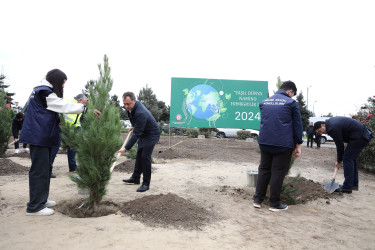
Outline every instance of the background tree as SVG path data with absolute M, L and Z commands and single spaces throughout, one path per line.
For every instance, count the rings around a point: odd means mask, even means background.
M 367 127 L 375 134 L 375 94 L 373 97 L 369 97 L 367 101 L 367 103 L 363 104 L 359 111 L 358 110 L 357 114 L 351 117 L 359 121 Z M 371 172 L 375 173 L 375 138 L 370 141 L 370 142 L 368 146 L 363 150 L 362 151 L 358 159 L 358 163 L 360 168 L 363 168 L 368 170 Z
M 296 100 L 299 105 L 300 113 L 301 113 L 302 123 L 303 129 L 305 129 L 309 123 L 309 118 L 313 116 L 313 114 L 312 112 L 308 110 L 306 103 L 304 100 L 304 97 L 302 91 L 297 95 Z
M 89 98 L 90 94 L 90 87 L 95 87 L 95 81 L 93 80 L 89 80 L 84 87 L 84 89 L 82 89 L 82 93 Z
M 332 113 L 330 112 L 326 115 L 322 115 L 322 117 L 333 117 Z
M 6 151 L 8 147 L 9 137 L 10 139 L 11 134 L 11 130 L 12 118 L 10 115 L 9 110 L 11 110 L 7 108 L 7 103 L 8 101 L 6 97 L 7 95 L 5 91 L 1 88 L 0 89 L 0 157 L 4 157 Z
M 4 91 L 6 95 L 5 96 L 6 101 L 7 99 L 6 105 L 9 109 L 11 107 L 12 101 L 13 100 L 12 95 L 13 97 L 15 93 L 10 93 L 6 91 L 6 87 L 7 89 L 10 85 L 5 84 L 6 75 L 5 77 L 2 73 L 0 76 L 0 90 L 3 90 Z
M 162 110 L 160 110 L 158 104 L 159 104 L 155 94 L 153 92 L 151 88 L 146 85 L 147 86 L 141 89 L 137 98 L 138 101 L 141 101 L 144 105 L 151 113 L 158 122 L 160 121 L 160 118 L 162 114 Z
M 110 74 L 110 69 L 107 56 L 105 54 L 104 59 L 104 66 L 98 65 L 100 76 L 93 86 L 89 86 L 89 91 L 90 99 L 87 106 L 89 112 L 85 113 L 85 118 L 80 131 L 71 126 L 70 128 L 66 122 L 62 128 L 62 138 L 68 145 L 76 150 L 77 154 L 78 170 L 79 178 L 71 177 L 72 180 L 77 183 L 78 187 L 84 189 L 88 189 L 90 194 L 86 206 L 93 209 L 93 213 L 97 211 L 99 203 L 106 192 L 106 187 L 111 177 L 110 168 L 115 159 L 114 155 L 122 144 L 120 132 L 121 127 L 118 108 L 110 101 L 109 93 L 112 89 L 113 81 Z M 92 111 L 98 108 L 101 112 L 101 116 L 97 117 Z
M 168 123 L 169 125 L 170 115 L 170 107 L 169 105 L 167 106 L 164 101 L 158 101 L 158 108 L 161 112 L 160 118 L 160 122 Z
M 129 120 L 129 118 L 126 111 L 123 107 L 122 100 L 119 100 L 119 98 L 116 94 L 112 96 L 111 97 L 111 102 L 119 109 L 120 119 L 123 120 Z

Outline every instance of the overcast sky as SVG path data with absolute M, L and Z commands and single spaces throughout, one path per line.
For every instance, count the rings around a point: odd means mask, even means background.
M 143 1 L 81 1 L 1 0 L 1 12 L 0 67 L 11 86 L 8 92 L 15 92 L 14 101 L 24 104 L 36 84 L 53 68 L 59 68 L 67 74 L 68 78 L 64 93 L 65 97 L 72 97 L 81 92 L 88 80 L 99 78 L 97 64 L 102 63 L 104 54 L 108 54 L 114 85 L 111 94 L 121 95 L 126 91 L 136 92 L 147 85 L 152 88 L 158 99 L 170 104 L 170 91 L 171 77 L 253 80 L 268 81 L 270 90 L 274 90 L 277 79 L 294 81 L 307 100 L 307 88 L 309 109 L 320 115 L 330 112 L 334 115 L 348 115 L 356 112 L 369 96 L 375 96 L 375 1 L 327 1 L 266 1 L 206 0 L 170 1 L 157 0 Z

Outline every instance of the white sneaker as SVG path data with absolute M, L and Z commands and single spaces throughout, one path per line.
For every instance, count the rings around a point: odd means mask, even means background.
M 31 151 L 29 150 L 31 149 L 27 148 L 22 149 L 25 151 L 23 152 L 27 152 L 27 153 Z
M 49 208 L 50 207 L 56 206 L 56 202 L 55 201 L 47 200 L 47 201 L 44 205 Z
M 26 215 L 29 216 L 48 216 L 53 214 L 54 212 L 54 210 L 49 208 L 45 208 L 37 212 L 26 212 Z
M 19 149 L 15 149 L 14 153 L 16 154 L 20 153 L 20 150 Z

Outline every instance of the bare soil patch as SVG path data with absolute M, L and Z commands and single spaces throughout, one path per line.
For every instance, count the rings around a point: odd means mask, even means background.
M 30 153 L 26 152 L 23 152 L 21 148 L 20 154 L 19 152 L 18 154 L 10 153 L 10 152 L 5 154 L 5 158 L 13 157 L 28 158 L 30 159 Z

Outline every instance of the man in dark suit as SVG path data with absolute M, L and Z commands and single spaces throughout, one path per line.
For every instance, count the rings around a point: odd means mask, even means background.
M 307 147 L 309 147 L 309 141 L 311 144 L 310 148 L 311 147 L 312 149 L 313 145 L 313 139 L 314 135 L 313 126 L 313 122 L 310 122 L 310 123 L 306 128 L 305 130 L 308 138 L 307 143 Z
M 343 163 L 345 182 L 335 191 L 346 193 L 352 193 L 352 190 L 358 190 L 358 170 L 357 159 L 362 150 L 369 144 L 370 140 L 374 137 L 371 131 L 365 126 L 359 122 L 351 118 L 345 117 L 333 117 L 323 122 L 316 122 L 314 125 L 314 131 L 318 132 L 322 134 L 327 134 L 333 138 L 335 142 L 337 150 L 337 157 L 336 168 L 340 168 Z M 345 149 L 344 147 L 344 143 L 349 143 Z
M 123 102 L 125 109 L 126 109 L 132 125 L 131 131 L 133 131 L 133 134 L 124 148 L 117 151 L 122 154 L 131 149 L 138 140 L 138 147 L 134 171 L 131 178 L 122 180 L 126 183 L 135 184 L 139 184 L 141 175 L 143 172 L 143 183 L 137 190 L 137 192 L 143 192 L 149 189 L 151 178 L 151 157 L 155 144 L 159 141 L 160 135 L 160 130 L 157 122 L 150 112 L 141 102 L 137 101 L 133 92 L 127 92 L 123 94 Z

